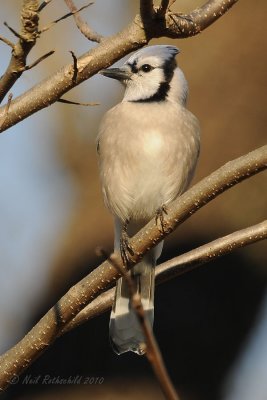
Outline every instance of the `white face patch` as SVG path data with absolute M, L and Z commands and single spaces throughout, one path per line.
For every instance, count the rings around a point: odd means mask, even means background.
M 124 101 L 137 101 L 142 99 L 146 99 L 152 97 L 158 90 L 161 83 L 165 81 L 164 71 L 160 68 L 156 68 L 147 73 L 143 72 L 139 73 L 139 72 L 133 74 L 131 79 L 127 83 L 124 99 Z

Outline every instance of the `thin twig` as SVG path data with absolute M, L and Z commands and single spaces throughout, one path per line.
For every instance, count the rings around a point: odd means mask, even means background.
M 73 14 L 76 24 L 81 33 L 89 40 L 95 42 L 100 43 L 103 38 L 103 36 L 92 30 L 86 22 L 82 20 L 82 19 L 75 5 L 72 0 L 65 0 L 66 5 L 68 6 L 70 10 Z
M 0 388 L 4 389 L 8 386 L 13 376 L 22 373 L 50 345 L 55 341 L 65 327 L 85 306 L 91 302 L 101 293 L 111 287 L 113 283 L 120 277 L 120 273 L 109 262 L 104 262 L 87 276 L 69 290 L 45 315 L 20 342 L 0 357 Z M 267 145 L 228 163 L 198 183 L 177 199 L 169 207 L 166 221 L 169 233 L 179 225 L 207 203 L 232 186 L 267 168 Z M 129 242 L 135 253 L 132 257 L 132 263 L 128 265 L 130 268 L 142 258 L 146 252 L 167 236 L 167 232 L 160 232 L 154 218 L 145 227 L 132 238 Z M 118 254 L 118 261 L 122 266 L 122 260 Z
M 169 10 L 172 6 L 176 1 L 177 0 L 169 0 Z
M 53 0 L 44 0 L 40 5 L 38 9 L 38 12 L 40 12 Z
M 167 399 L 172 400 L 180 400 L 171 381 L 167 371 L 159 348 L 154 335 L 151 327 L 146 317 L 139 293 L 137 291 L 133 280 L 127 272 L 124 267 L 122 267 L 119 261 L 118 256 L 114 253 L 109 256 L 102 250 L 102 254 L 107 258 L 108 262 L 119 271 L 126 281 L 128 286 L 130 297 L 131 306 L 134 310 L 144 335 L 146 348 L 145 354 L 152 367 L 153 370 L 161 386 L 161 388 Z
M 22 35 L 10 26 L 9 25 L 7 22 L 4 22 L 4 24 L 14 35 L 15 36 L 21 40 L 23 41 L 24 39 Z
M 55 53 L 55 50 L 52 50 L 50 51 L 39 58 L 34 62 L 31 64 L 27 66 L 25 66 L 24 71 L 29 70 L 36 66 L 41 62 L 50 56 Z
M 0 36 L 0 41 L 4 42 L 6 44 L 13 49 L 15 46 L 15 44 L 7 39 L 7 38 Z
M 48 30 L 54 25 L 63 20 L 70 17 L 92 5 L 93 3 L 91 2 L 77 10 L 72 12 L 72 11 L 53 21 L 48 25 L 39 30 L 39 34 L 43 33 Z
M 84 106 L 88 107 L 86 106 L 95 106 L 100 105 L 100 103 L 92 102 L 76 102 L 60 98 L 59 100 L 58 98 L 58 102 L 60 102 L 66 104 L 75 105 Z
M 165 262 L 157 266 L 155 271 L 156 277 L 156 284 L 160 284 L 191 271 L 196 268 L 211 262 L 220 257 L 230 253 L 237 249 L 247 246 L 259 241 L 267 239 L 267 219 L 265 221 L 247 228 L 240 230 L 215 240 Z M 110 309 L 112 305 L 115 293 L 115 289 L 113 288 L 101 294 L 92 302 L 87 306 L 66 326 L 62 332 L 62 334 L 79 326 L 90 319 L 102 314 Z

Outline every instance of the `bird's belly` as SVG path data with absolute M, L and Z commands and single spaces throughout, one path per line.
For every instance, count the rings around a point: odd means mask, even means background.
M 105 123 L 108 128 L 100 132 L 100 162 L 102 186 L 106 205 L 112 212 L 122 220 L 129 219 L 139 220 L 150 219 L 159 207 L 170 202 L 183 192 L 190 180 L 198 157 L 199 141 L 198 127 L 191 115 L 182 108 L 175 107 L 170 104 L 158 106 L 158 112 L 152 115 L 148 124 L 147 116 L 151 110 L 149 106 L 140 108 L 140 115 L 136 119 L 136 105 L 132 111 L 133 104 L 121 103 L 108 114 Z M 113 123 L 117 115 L 116 125 Z M 164 119 L 161 118 L 164 111 Z
M 141 176 L 139 183 L 134 187 L 136 187 L 130 211 L 131 216 L 129 217 L 135 220 L 142 220 L 151 219 L 157 210 L 164 204 L 169 202 L 172 198 L 166 196 L 166 193 L 163 192 L 163 188 L 165 183 L 163 178 L 159 177 L 155 180 L 155 176 L 151 176 L 147 175 L 145 179 Z
M 150 134 L 138 139 L 135 147 L 133 142 L 131 145 L 131 151 L 127 152 L 127 146 L 118 150 L 116 158 L 109 169 L 110 175 L 107 179 L 108 194 L 107 192 L 108 205 L 111 210 L 122 219 L 130 218 L 136 220 L 141 220 L 150 219 L 161 206 L 173 200 L 178 194 L 183 184 L 183 169 L 181 164 L 178 168 L 177 157 L 181 159 L 178 142 L 176 145 L 164 140 L 164 136 L 156 132 L 150 132 Z

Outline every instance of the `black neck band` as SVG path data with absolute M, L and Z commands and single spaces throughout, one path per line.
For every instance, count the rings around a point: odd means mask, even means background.
M 136 100 L 131 101 L 133 102 L 142 103 L 159 102 L 164 101 L 166 98 L 170 88 L 170 86 L 169 82 L 161 82 L 158 91 L 153 95 L 150 97 L 142 99 Z

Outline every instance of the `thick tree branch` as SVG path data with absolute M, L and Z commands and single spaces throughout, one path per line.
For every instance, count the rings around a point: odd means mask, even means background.
M 22 373 L 60 334 L 67 325 L 81 310 L 101 293 L 109 288 L 119 278 L 120 274 L 116 268 L 106 261 L 73 287 L 60 299 L 22 340 L 10 350 L 0 357 L 0 389 L 8 386 L 11 379 L 14 375 Z M 200 208 L 219 195 L 234 185 L 267 168 L 267 145 L 228 163 L 198 183 L 172 203 L 168 209 L 168 215 L 166 219 L 166 232 L 161 232 L 154 219 L 150 222 L 129 241 L 134 253 L 130 267 L 140 260 L 144 254 Z M 122 262 L 119 254 L 115 254 L 121 266 Z
M 194 269 L 212 261 L 235 250 L 252 244 L 259 241 L 267 239 L 267 220 L 266 220 L 258 224 L 238 231 L 215 240 L 165 262 L 156 267 L 156 284 L 160 284 L 177 277 Z M 79 326 L 89 320 L 102 314 L 110 309 L 113 303 L 115 292 L 115 288 L 112 288 L 101 294 L 94 300 L 90 303 L 63 329 L 62 334 L 63 334 Z
M 164 36 L 174 38 L 182 38 L 191 36 L 196 34 L 211 24 L 231 7 L 238 0 L 210 0 L 202 7 L 185 16 L 181 15 L 178 18 L 175 14 L 168 13 L 165 19 L 156 15 L 146 19 L 145 28 L 140 15 L 137 15 L 132 23 L 121 32 L 102 41 L 98 47 L 83 55 L 77 59 L 78 65 L 78 73 L 76 82 L 72 81 L 73 71 L 73 64 L 67 65 L 52 76 L 46 79 L 13 101 L 10 106 L 8 117 L 2 127 L 0 132 L 5 130 L 38 111 L 54 103 L 72 88 L 78 85 L 95 74 L 100 70 L 109 66 L 129 53 L 147 44 L 150 38 Z M 141 6 L 142 14 L 146 14 L 151 7 L 152 1 L 148 0 L 141 0 Z M 0 119 L 4 111 L 4 107 L 0 107 Z
M 76 24 L 81 33 L 89 40 L 95 42 L 100 43 L 103 38 L 103 36 L 99 35 L 97 32 L 93 31 L 85 21 L 83 21 L 75 5 L 72 0 L 65 0 L 65 2 L 68 7 L 73 14 Z M 92 4 L 94 3 L 89 3 Z
M 22 8 L 21 13 L 21 24 L 22 24 L 20 33 L 16 35 L 19 36 L 19 42 L 15 45 L 9 44 L 12 48 L 12 54 L 10 62 L 4 74 L 0 79 L 0 104 L 5 96 L 17 80 L 21 75 L 25 69 L 26 63 L 26 59 L 29 53 L 35 44 L 38 36 L 38 25 L 39 17 L 38 15 L 39 1 L 35 0 L 23 0 Z

